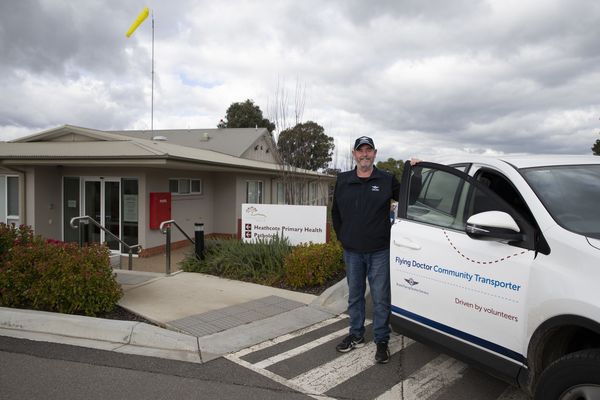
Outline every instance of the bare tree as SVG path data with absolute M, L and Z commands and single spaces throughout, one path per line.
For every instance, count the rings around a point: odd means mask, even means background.
M 302 82 L 297 77 L 295 84 L 294 91 L 292 99 L 285 81 L 278 78 L 274 97 L 268 104 L 267 111 L 269 120 L 275 123 L 274 140 L 279 141 L 279 134 L 283 131 L 288 130 L 302 123 L 304 111 L 306 103 L 306 84 Z M 274 151 L 280 168 L 280 182 L 283 186 L 284 194 L 284 200 L 286 204 L 314 204 L 316 198 L 325 198 L 327 194 L 327 188 L 322 185 L 318 177 L 309 177 L 306 171 L 285 162 L 279 151 Z
M 285 82 L 278 77 L 275 93 L 273 100 L 268 102 L 267 111 L 269 120 L 275 123 L 276 127 L 275 132 L 275 140 L 281 131 L 291 128 L 301 122 L 302 122 L 306 100 L 306 84 L 301 82 L 297 77 L 296 81 L 293 102 L 293 107 L 290 103 L 290 95 Z

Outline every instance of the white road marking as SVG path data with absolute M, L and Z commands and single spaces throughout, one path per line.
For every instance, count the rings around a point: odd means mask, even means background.
M 291 389 L 318 400 L 335 400 L 323 394 L 375 365 L 374 356 L 376 346 L 372 342 L 363 347 L 337 357 L 331 361 L 306 372 L 292 379 L 287 379 L 265 369 L 276 363 L 304 353 L 339 336 L 345 336 L 347 328 L 342 329 L 285 352 L 261 361 L 255 364 L 242 360 L 241 357 L 303 335 L 347 318 L 344 314 L 303 329 L 257 344 L 224 357 L 229 360 L 266 377 Z M 437 394 L 461 377 L 468 366 L 460 361 L 442 354 L 378 397 L 376 400 L 426 400 Z M 412 339 L 398 335 L 392 334 L 389 344 L 391 355 L 415 343 Z M 526 400 L 527 396 L 520 389 L 509 386 L 497 400 Z
M 336 317 L 325 320 L 316 324 L 310 326 L 278 337 L 273 339 L 268 340 L 247 348 L 237 351 L 234 355 L 240 358 L 246 355 L 272 346 L 303 335 L 323 327 L 327 326 L 344 319 L 348 319 L 348 315 L 343 314 Z M 366 321 L 367 323 L 371 321 Z
M 348 332 L 348 328 L 344 328 L 337 331 L 317 339 L 304 345 L 295 348 L 283 353 L 281 353 L 266 359 L 255 364 L 256 367 L 262 368 L 266 368 L 276 363 L 287 359 L 303 353 L 340 336 L 345 336 Z
M 362 348 L 356 349 L 337 358 L 317 368 L 311 370 L 294 378 L 290 382 L 295 386 L 302 387 L 306 392 L 316 394 L 322 394 L 343 382 L 351 378 L 375 364 L 374 356 L 376 345 L 372 342 Z M 407 346 L 404 343 L 402 336 L 392 336 L 389 341 L 390 353 L 393 354 Z
M 230 354 L 223 357 L 237 364 L 253 371 L 266 377 L 291 389 L 309 396 L 316 399 L 321 400 L 336 400 L 334 399 L 320 394 L 316 394 L 308 393 L 303 388 L 298 386 L 294 384 L 288 380 L 276 374 L 262 368 L 258 368 L 254 365 L 241 359 L 234 355 Z
M 377 398 L 377 400 L 395 400 L 399 399 L 408 400 L 423 400 L 427 399 L 435 393 L 460 378 L 467 365 L 452 358 L 446 355 L 440 355 L 401 382 L 394 386 L 389 390 Z

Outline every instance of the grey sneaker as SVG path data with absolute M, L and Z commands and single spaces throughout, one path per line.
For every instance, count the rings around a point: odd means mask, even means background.
M 383 364 L 388 363 L 390 358 L 390 354 L 387 342 L 380 342 L 376 344 L 377 348 L 376 354 L 375 355 L 375 359 L 377 363 Z
M 344 353 L 348 352 L 355 348 L 360 348 L 364 346 L 365 342 L 363 337 L 358 337 L 351 334 L 345 338 L 344 338 L 342 342 L 335 347 L 338 352 Z

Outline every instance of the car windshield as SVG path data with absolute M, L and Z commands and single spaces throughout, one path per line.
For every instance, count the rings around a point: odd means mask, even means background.
M 569 230 L 590 237 L 600 239 L 600 165 L 581 165 L 579 166 L 565 166 L 524 169 L 523 174 L 530 185 L 532 187 L 553 217 L 560 225 Z

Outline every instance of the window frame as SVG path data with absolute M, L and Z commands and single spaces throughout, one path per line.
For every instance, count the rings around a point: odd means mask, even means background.
M 20 220 L 21 216 L 21 213 L 19 209 L 19 200 L 20 202 L 19 195 L 19 184 L 20 184 L 18 175 L 5 175 L 6 179 L 5 188 L 6 213 L 6 219 L 13 219 Z M 17 214 L 9 214 L 8 209 L 9 211 L 9 201 L 10 197 L 8 191 L 9 188 L 8 181 L 10 178 L 16 179 L 16 200 Z
M 20 180 L 18 175 L 10 175 L 6 174 L 8 175 L 4 175 L 5 179 L 4 186 L 5 208 L 4 212 L 6 220 L 6 223 L 12 222 L 16 222 L 20 221 L 21 216 L 20 201 Z M 16 179 L 16 202 L 17 214 L 9 214 L 9 179 Z
M 246 180 L 246 203 L 249 204 L 264 204 L 264 182 L 261 180 Z M 257 192 L 258 201 L 256 202 L 250 202 L 249 195 L 249 187 L 250 183 L 258 183 Z

